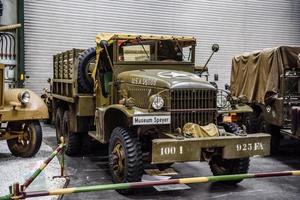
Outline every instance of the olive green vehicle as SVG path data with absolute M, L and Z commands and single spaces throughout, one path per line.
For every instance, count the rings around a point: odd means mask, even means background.
M 4 83 L 4 72 L 5 66 L 2 64 L 0 64 L 0 130 L 0 140 L 7 140 L 7 144 L 9 149 L 14 156 L 23 157 L 31 157 L 35 155 L 38 151 L 41 145 L 42 139 L 42 131 L 41 126 L 39 120 L 48 118 L 48 111 L 46 106 L 41 98 L 33 92 L 27 89 L 20 88 L 16 89 L 6 89 Z
M 271 148 L 272 152 L 276 153 L 280 144 L 280 140 L 283 135 L 300 140 L 300 47 L 280 46 L 281 47 L 270 48 L 243 54 L 233 57 L 232 64 L 231 83 L 230 90 L 233 96 L 244 96 L 248 105 L 253 108 L 253 112 L 246 115 L 245 120 L 249 132 L 266 132 L 272 135 L 271 144 Z
M 218 110 L 216 105 L 217 89 L 203 78 L 196 75 L 195 70 L 195 55 L 196 39 L 191 37 L 160 35 L 108 34 L 103 33 L 96 36 L 96 48 L 90 48 L 86 50 L 74 49 L 54 55 L 53 62 L 54 75 L 52 81 L 52 105 L 55 121 L 57 137 L 64 136 L 66 143 L 66 154 L 71 155 L 79 153 L 82 149 L 82 142 L 87 135 L 104 144 L 109 144 L 109 163 L 112 179 L 115 183 L 140 181 L 143 173 L 143 166 L 155 166 L 161 169 L 168 167 L 174 162 L 201 161 L 208 161 L 212 171 L 215 175 L 240 173 L 247 173 L 249 165 L 249 157 L 256 155 L 268 155 L 270 136 L 266 134 L 259 134 L 248 135 L 237 132 L 227 132 L 217 122 Z M 229 183 L 236 183 L 242 180 L 238 180 Z

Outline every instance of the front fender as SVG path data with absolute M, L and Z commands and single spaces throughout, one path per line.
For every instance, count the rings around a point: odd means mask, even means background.
M 166 124 L 170 124 L 170 112 L 151 112 L 147 109 L 143 109 L 136 107 L 129 108 L 121 104 L 115 104 L 107 107 L 97 108 L 95 114 L 95 122 L 97 131 L 94 137 L 96 139 L 103 143 L 108 143 L 111 133 L 114 128 L 119 126 L 124 127 L 129 127 L 137 125 L 149 125 Z
M 105 112 L 110 111 L 108 110 L 115 109 L 120 111 L 125 115 L 127 116 L 125 117 L 131 118 L 137 115 L 147 115 L 156 114 L 152 112 L 151 111 L 150 113 L 148 109 L 144 109 L 137 107 L 135 107 L 129 108 L 121 104 L 116 104 L 109 106 L 105 108 Z
M 11 121 L 28 120 L 32 120 L 47 119 L 48 117 L 48 111 L 47 106 L 44 102 L 37 94 L 30 90 L 21 88 L 16 88 L 18 89 L 9 89 L 5 90 L 4 97 L 4 105 L 3 109 L 0 110 L 0 121 Z M 24 105 L 22 105 L 18 99 L 18 95 L 23 91 L 28 91 L 30 94 L 30 99 L 28 104 Z

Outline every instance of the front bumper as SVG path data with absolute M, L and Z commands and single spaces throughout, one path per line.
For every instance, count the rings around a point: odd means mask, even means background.
M 211 148 L 218 148 L 222 149 L 222 157 L 225 159 L 231 159 L 251 157 L 256 155 L 265 156 L 270 154 L 270 138 L 271 140 L 270 134 L 258 133 L 256 134 L 252 134 L 245 136 L 221 136 L 217 137 L 195 138 L 171 139 L 156 139 L 152 141 L 152 164 L 167 163 L 180 162 L 195 161 L 200 160 L 201 153 L 202 149 Z

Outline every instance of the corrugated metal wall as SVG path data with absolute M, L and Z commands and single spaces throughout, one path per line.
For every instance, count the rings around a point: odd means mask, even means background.
M 224 83 L 229 82 L 232 56 L 248 51 L 281 45 L 300 45 L 300 1 L 286 0 L 268 0 L 264 1 L 256 0 L 235 1 L 231 0 L 192 0 L 188 1 L 180 0 L 124 0 L 114 1 L 104 0 L 100 1 L 94 0 L 45 0 L 41 1 L 31 0 L 25 0 L 25 69 L 30 78 L 25 82 L 26 86 L 38 92 L 47 85 L 46 79 L 52 76 L 52 54 L 72 48 L 87 48 L 94 45 L 95 35 L 100 32 L 129 32 L 186 35 L 192 35 L 198 39 L 197 56 L 197 63 L 204 64 L 210 53 L 212 43 L 220 43 L 220 50 L 209 64 L 210 74 L 219 73 L 219 85 L 223 87 Z
M 8 25 L 17 23 L 17 0 L 4 0 L 6 1 L 2 1 L 3 7 L 3 12 L 1 17 L 0 18 L 0 24 L 3 25 Z

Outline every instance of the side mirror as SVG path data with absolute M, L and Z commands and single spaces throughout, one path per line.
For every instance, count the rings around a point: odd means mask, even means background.
M 213 54 L 219 50 L 219 45 L 217 44 L 213 44 L 212 47 L 212 51 L 213 51 L 207 61 L 204 66 L 205 69 L 206 67 L 213 55 Z
M 219 45 L 217 44 L 213 44 L 212 47 L 212 51 L 214 52 L 218 52 L 219 48 Z

